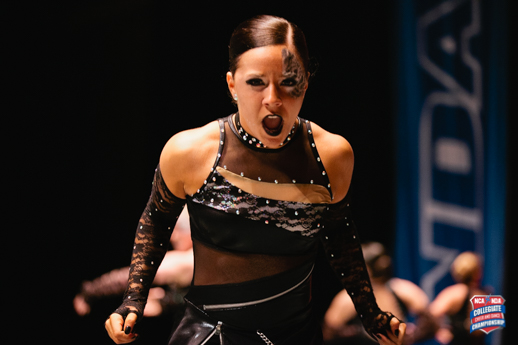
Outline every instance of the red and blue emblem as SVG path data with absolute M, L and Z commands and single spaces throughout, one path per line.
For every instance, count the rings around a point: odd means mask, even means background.
M 497 329 L 505 327 L 505 305 L 504 307 L 505 299 L 499 295 L 491 296 L 493 295 L 475 295 L 470 299 L 473 309 L 470 314 L 471 324 L 470 329 L 470 333 L 477 330 L 480 330 L 487 334 Z

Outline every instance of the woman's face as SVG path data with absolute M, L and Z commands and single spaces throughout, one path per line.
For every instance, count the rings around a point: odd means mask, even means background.
M 268 148 L 276 148 L 280 146 L 289 133 L 296 120 L 302 105 L 307 85 L 307 76 L 297 56 L 284 45 L 272 45 L 249 50 L 241 55 L 235 73 L 227 72 L 227 83 L 232 96 L 237 96 L 237 104 L 242 126 L 250 134 L 257 138 Z

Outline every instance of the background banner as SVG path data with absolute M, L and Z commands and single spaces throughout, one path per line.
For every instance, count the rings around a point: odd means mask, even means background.
M 396 274 L 420 285 L 432 300 L 445 287 L 454 283 L 449 273 L 450 264 L 458 254 L 464 251 L 477 251 L 484 259 L 484 285 L 491 286 L 496 295 L 503 291 L 506 184 L 505 136 L 506 114 L 506 64 L 507 50 L 505 1 L 443 0 L 416 1 L 399 0 L 399 39 L 398 75 L 398 189 L 396 242 L 395 246 Z

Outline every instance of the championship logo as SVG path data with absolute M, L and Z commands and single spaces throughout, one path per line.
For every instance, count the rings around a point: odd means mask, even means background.
M 473 309 L 470 314 L 471 324 L 470 333 L 477 330 L 480 330 L 487 334 L 499 328 L 506 326 L 504 317 L 505 309 L 504 302 L 505 304 L 505 299 L 499 295 L 495 296 L 487 295 L 476 295 L 471 298 Z

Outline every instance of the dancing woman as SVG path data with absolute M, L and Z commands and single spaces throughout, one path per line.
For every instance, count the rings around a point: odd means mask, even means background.
M 351 218 L 348 193 L 353 169 L 353 153 L 348 141 L 299 116 L 311 73 L 307 47 L 303 33 L 297 26 L 281 18 L 270 16 L 259 16 L 246 21 L 237 27 L 230 40 L 227 85 L 238 111 L 201 127 L 176 134 L 165 145 L 156 172 L 151 196 L 137 228 L 129 281 L 123 303 L 106 322 L 106 329 L 115 343 L 126 343 L 135 340 L 134 325 L 142 315 L 150 284 L 165 252 L 165 244 L 184 205 L 188 206 L 194 252 L 194 276 L 186 301 L 186 314 L 170 339 L 170 344 L 322 344 L 322 336 L 319 321 L 314 318 L 311 302 L 311 281 L 318 240 L 322 241 L 330 264 L 350 295 L 367 332 L 384 344 L 401 344 L 406 326 L 391 314 L 380 310 L 376 304 L 362 254 L 359 238 Z

